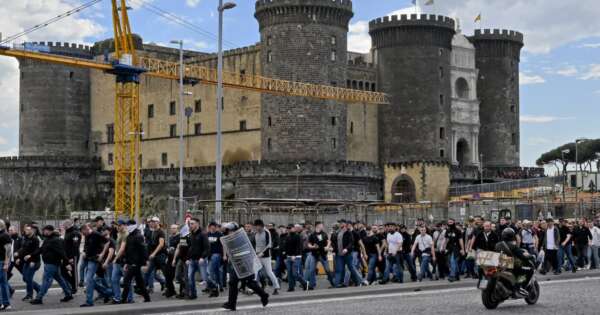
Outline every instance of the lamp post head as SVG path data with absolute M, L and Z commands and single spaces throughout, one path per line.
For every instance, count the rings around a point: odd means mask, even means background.
M 237 6 L 236 3 L 230 2 L 226 2 L 221 6 L 217 9 L 221 12 L 225 11 L 226 10 L 235 8 Z
M 569 154 L 571 152 L 570 149 L 564 149 L 566 150 L 562 150 L 561 153 L 565 154 Z
M 576 139 L 576 143 L 580 143 L 583 142 L 590 140 L 586 138 L 578 138 L 580 139 Z
M 171 44 L 175 44 L 182 45 L 183 43 L 183 41 L 181 40 L 171 40 L 170 42 Z

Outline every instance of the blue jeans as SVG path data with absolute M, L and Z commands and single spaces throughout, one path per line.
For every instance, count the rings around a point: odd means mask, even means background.
M 288 271 L 288 288 L 291 290 L 295 289 L 296 281 L 300 282 L 303 286 L 306 285 L 306 281 L 302 278 L 302 257 L 295 257 L 293 260 L 292 257 L 286 257 L 286 267 Z
M 113 264 L 111 278 L 113 295 L 113 299 L 118 302 L 122 301 L 121 300 L 121 290 L 120 279 L 124 276 L 123 267 L 121 264 Z M 133 284 L 132 284 L 127 298 L 129 302 L 133 301 Z
M 376 267 L 379 257 L 377 254 L 370 254 L 368 258 L 368 269 L 367 280 L 370 284 L 376 280 Z
M 383 281 L 385 282 L 389 281 L 389 275 L 393 272 L 395 276 L 396 281 L 403 283 L 403 258 L 402 253 L 398 253 L 395 255 L 388 255 L 386 259 L 386 267 L 384 272 Z
M 349 254 L 345 255 L 335 255 L 335 281 L 336 287 L 341 286 L 343 281 L 345 278 L 346 267 L 350 271 L 350 275 L 353 277 L 353 281 L 359 286 L 363 281 L 362 277 L 358 273 L 353 264 L 352 255 Z
M 145 282 L 146 286 L 150 289 L 154 289 L 154 279 L 155 279 L 162 285 L 166 284 L 165 283 L 165 279 L 164 278 L 159 276 L 156 272 L 158 268 L 155 261 L 156 257 L 155 258 L 148 261 L 148 266 L 146 273 L 144 274 Z
M 360 270 L 361 263 L 359 257 L 359 253 L 355 251 L 353 251 L 351 252 L 352 258 L 352 264 L 354 268 L 357 272 Z M 350 273 L 346 273 L 344 279 L 344 285 L 349 286 L 350 282 L 350 278 L 351 274 Z M 360 285 L 360 283 L 356 283 L 356 285 Z
M 189 292 L 190 297 L 197 297 L 196 283 L 195 278 L 195 274 L 202 269 L 199 260 L 195 259 L 190 259 L 188 265 L 188 274 Z
M 215 289 L 221 287 L 221 269 L 222 255 L 218 254 L 211 254 L 208 265 L 208 276 L 207 287 Z
M 427 255 L 421 255 L 421 261 L 419 279 L 424 279 L 422 278 L 428 277 L 433 280 L 433 275 L 429 269 L 429 265 L 431 261 L 431 256 Z
M 404 253 L 404 252 L 400 255 L 402 255 L 404 261 L 413 281 L 417 279 L 416 269 L 415 262 L 412 255 L 409 253 Z
M 275 276 L 280 279 L 282 278 L 283 269 L 285 265 L 285 260 L 283 256 L 279 255 L 278 255 L 275 260 L 275 264 L 274 271 Z
M 316 287 L 316 271 L 317 263 L 321 263 L 327 276 L 331 286 L 335 286 L 331 273 L 328 262 L 326 257 L 322 257 L 316 258 L 312 253 L 308 253 L 306 258 L 305 265 L 304 279 L 308 282 L 308 286 L 312 288 Z
M 575 259 L 572 252 L 572 245 L 570 244 L 565 245 L 567 246 L 562 246 L 562 244 L 559 248 L 558 253 L 559 268 L 563 269 L 562 268 L 564 264 L 564 257 L 566 254 L 568 262 L 569 265 L 566 270 L 568 271 L 572 270 L 576 268 L 575 263 Z
M 40 263 L 35 263 L 31 266 L 32 263 L 24 263 L 22 270 L 23 281 L 25 282 L 26 286 L 26 297 L 33 297 L 33 292 L 34 290 L 38 292 L 40 291 L 40 285 L 34 281 L 34 276 L 37 271 L 40 267 Z
M 7 273 L 6 273 L 5 269 L 0 270 L 0 294 L 1 304 L 4 305 L 10 305 L 10 292 L 8 282 Z M 4 261 L 0 261 L 0 266 L 4 266 Z
M 89 261 L 88 259 L 87 264 L 85 277 L 86 291 L 86 303 L 93 306 L 94 300 L 94 290 L 96 290 L 104 297 L 111 297 L 112 295 L 110 291 L 104 286 L 96 281 L 95 276 L 98 267 L 98 263 L 94 261 Z
M 453 252 L 454 253 L 449 253 L 450 269 L 450 273 L 449 278 L 456 280 L 459 276 L 459 260 L 460 258 L 459 253 Z
M 79 280 L 82 284 L 84 281 L 87 268 L 87 261 L 84 259 L 80 259 L 79 270 Z
M 65 296 L 72 296 L 72 291 L 70 285 L 65 281 L 60 272 L 60 268 L 58 265 L 48 264 L 44 264 L 44 271 L 42 284 L 38 293 L 37 299 L 41 301 L 48 291 L 52 284 L 53 280 L 56 280 L 64 292 Z

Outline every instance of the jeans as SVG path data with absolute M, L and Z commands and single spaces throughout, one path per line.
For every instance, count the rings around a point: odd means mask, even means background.
M 255 279 L 258 281 L 259 279 L 260 270 L 264 272 L 271 282 L 274 289 L 280 289 L 280 286 L 277 278 L 274 273 L 272 269 L 272 262 L 270 257 L 261 257 L 263 258 L 259 258 L 262 267 L 256 275 Z
M 0 301 L 2 305 L 10 305 L 10 292 L 8 282 L 7 273 L 6 273 L 5 269 L 0 270 Z M 0 266 L 4 266 L 4 261 L 0 261 Z
M 355 270 L 360 270 L 360 265 L 361 263 L 359 259 L 359 253 L 355 251 L 353 251 L 351 252 L 352 258 L 352 264 Z M 346 273 L 344 279 L 344 285 L 349 286 L 351 273 Z M 360 283 L 356 283 L 357 286 L 361 284 Z
M 581 268 L 585 267 L 586 265 L 590 260 L 588 256 L 588 245 L 577 245 L 577 255 L 578 253 L 577 260 L 577 266 Z
M 83 259 L 80 260 L 79 269 L 79 279 L 80 283 L 84 283 L 87 266 L 87 260 Z
M 48 291 L 52 284 L 53 280 L 56 280 L 64 292 L 65 296 L 72 296 L 72 291 L 70 285 L 65 281 L 60 272 L 60 268 L 58 265 L 48 264 L 44 264 L 44 271 L 42 284 L 38 293 L 37 299 L 41 301 Z
M 300 282 L 304 286 L 306 285 L 306 281 L 302 278 L 302 259 L 299 255 L 298 257 L 286 257 L 286 267 L 288 271 L 288 290 L 294 290 L 296 285 L 296 281 Z
M 275 257 L 275 263 L 274 272 L 276 277 L 280 279 L 282 279 L 282 277 L 285 267 L 285 260 L 283 256 L 279 255 Z
M 208 276 L 207 287 L 215 289 L 222 287 L 221 282 L 221 274 L 222 254 L 211 254 L 208 264 Z
M 455 252 L 451 252 L 453 253 L 449 253 L 450 268 L 450 272 L 449 277 L 451 279 L 457 280 L 459 277 L 459 263 L 460 257 L 459 253 Z
M 317 263 L 321 263 L 332 287 L 335 285 L 332 277 L 330 267 L 329 269 L 329 264 L 326 257 L 316 257 L 312 253 L 308 253 L 306 258 L 304 275 L 306 282 L 307 280 L 309 288 L 316 288 L 316 283 Z
M 124 276 L 123 267 L 121 264 L 113 264 L 111 278 L 112 285 L 113 299 L 118 302 L 122 301 L 121 300 L 121 288 L 120 281 L 123 276 Z M 129 302 L 133 301 L 133 288 L 130 288 L 130 291 L 127 298 Z
M 376 278 L 376 268 L 379 256 L 376 254 L 372 254 L 368 255 L 368 266 L 367 281 L 370 283 L 374 282 Z
M 402 257 L 405 263 L 413 281 L 417 279 L 417 276 L 415 262 L 411 254 L 409 253 L 401 253 Z
M 591 261 L 593 261 L 593 264 L 591 264 L 591 268 L 598 269 L 600 269 L 600 257 L 599 253 L 600 249 L 600 246 L 592 245 L 591 248 Z
M 26 285 L 26 297 L 33 297 L 33 292 L 34 290 L 38 292 L 40 291 L 40 286 L 34 279 L 35 274 L 40 267 L 40 263 L 33 263 L 29 262 L 23 264 L 22 274 L 23 280 Z
M 151 301 L 145 284 L 143 274 L 142 276 L 141 266 L 133 265 L 128 265 L 125 273 L 123 283 L 124 281 L 124 286 L 123 291 L 121 297 L 121 302 L 130 296 L 132 285 L 132 280 L 135 279 L 136 285 L 141 290 L 140 294 L 144 297 L 144 301 Z
M 165 279 L 157 274 L 156 271 L 159 269 L 163 270 L 162 269 L 162 264 L 158 263 L 157 264 L 158 257 L 155 257 L 155 258 L 148 261 L 147 271 L 146 272 L 144 276 L 146 285 L 148 288 L 153 289 L 154 285 L 154 279 L 155 279 L 162 285 L 166 284 L 165 283 Z
M 389 281 L 389 275 L 393 272 L 395 276 L 396 281 L 403 283 L 403 260 L 402 253 L 398 253 L 394 255 L 388 255 L 386 258 L 386 267 L 384 272 L 383 281 L 385 282 Z
M 335 283 L 336 287 L 340 287 L 345 277 L 346 268 L 349 270 L 354 282 L 358 285 L 362 284 L 363 280 L 362 278 L 355 268 L 352 259 L 352 255 L 346 254 L 348 255 L 335 255 Z
M 565 247 L 561 245 L 558 251 L 558 256 L 559 268 L 562 268 L 564 264 L 564 258 L 565 254 L 567 256 L 567 260 L 569 265 L 566 270 L 568 271 L 576 268 L 575 263 L 575 259 L 572 252 L 572 245 L 568 243 Z
M 94 301 L 94 290 L 96 290 L 104 297 L 111 297 L 111 292 L 107 288 L 100 283 L 97 283 L 95 279 L 95 275 L 99 264 L 95 261 L 89 261 L 88 259 L 87 264 L 85 277 L 86 293 L 86 304 L 93 305 Z
M 421 280 L 426 277 L 428 277 L 433 280 L 433 275 L 429 269 L 429 265 L 431 261 L 431 256 L 429 255 L 421 255 L 421 259 L 420 270 L 419 279 Z
M 192 297 L 197 297 L 196 283 L 195 278 L 195 274 L 200 271 L 201 271 L 202 267 L 198 259 L 192 259 L 187 261 L 188 273 L 187 275 L 189 287 L 189 296 Z

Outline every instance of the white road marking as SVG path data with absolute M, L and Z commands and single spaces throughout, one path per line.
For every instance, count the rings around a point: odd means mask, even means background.
M 19 290 L 15 290 L 15 293 L 26 293 L 26 289 L 17 289 Z M 63 289 L 60 288 L 51 288 L 47 291 L 49 292 L 54 291 L 58 291 Z
M 398 297 L 407 297 L 421 295 L 434 295 L 446 293 L 451 293 L 473 291 L 478 290 L 474 287 L 470 287 L 466 288 L 455 288 L 427 291 L 405 292 L 399 293 L 377 294 L 371 295 L 330 298 L 324 298 L 312 300 L 285 302 L 280 302 L 270 303 L 267 307 L 278 307 L 325 303 L 375 299 Z M 540 282 L 540 285 L 544 286 L 549 285 L 570 283 L 588 281 L 600 280 L 600 277 L 588 277 L 584 278 L 546 281 Z M 219 308 L 212 309 L 165 313 L 160 313 L 163 315 L 176 315 L 199 314 L 229 312 L 229 311 Z M 250 305 L 248 306 L 238 307 L 237 310 L 245 310 L 262 309 L 263 307 L 259 305 Z

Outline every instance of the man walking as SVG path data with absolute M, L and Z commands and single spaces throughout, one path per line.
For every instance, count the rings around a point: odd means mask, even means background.
M 188 273 L 189 295 L 188 299 L 192 300 L 197 298 L 197 292 L 196 287 L 195 274 L 200 271 L 202 264 L 204 264 L 209 251 L 209 245 L 206 236 L 202 233 L 199 219 L 195 218 L 192 218 L 189 223 L 191 232 L 189 235 L 189 247 L 187 264 L 188 266 Z
M 25 225 L 23 242 L 21 247 L 17 253 L 15 253 L 15 263 L 22 266 L 21 270 L 24 281 L 26 285 L 26 294 L 22 301 L 27 301 L 33 299 L 33 292 L 40 292 L 40 287 L 38 283 L 34 281 L 35 274 L 40 267 L 40 261 L 39 252 L 40 242 L 38 237 L 30 225 Z M 28 256 L 28 260 L 24 258 Z
M 271 256 L 271 252 L 273 245 L 272 241 L 272 236 L 269 230 L 265 229 L 264 222 L 258 218 L 254 223 L 256 228 L 256 232 L 254 235 L 254 240 L 253 244 L 255 247 L 256 253 L 260 261 L 262 268 L 261 268 L 270 280 L 273 286 L 273 295 L 277 295 L 280 288 L 278 280 L 275 276 L 272 270 Z M 259 280 L 260 271 L 256 273 L 256 280 Z
M 301 227 L 300 225 L 291 226 L 290 232 L 286 240 L 285 249 L 286 257 L 286 268 L 288 271 L 288 292 L 292 292 L 295 290 L 296 282 L 300 282 L 303 290 L 307 290 L 307 285 L 302 276 L 302 263 L 303 243 L 300 235 Z
M 160 227 L 160 219 L 156 216 L 151 218 L 148 223 L 149 229 L 146 240 L 148 246 L 149 256 L 147 266 L 147 270 L 145 274 L 145 282 L 150 293 L 152 293 L 154 288 L 154 278 L 161 284 L 161 292 L 165 286 L 165 279 L 157 275 L 157 271 L 159 270 L 163 271 L 167 259 L 166 250 L 166 237 L 164 231 Z
M 315 224 L 315 231 L 308 236 L 308 254 L 306 258 L 305 279 L 308 283 L 308 289 L 310 290 L 316 288 L 316 273 L 317 263 L 321 264 L 327 276 L 327 278 L 330 283 L 331 287 L 335 286 L 334 280 L 329 265 L 327 258 L 327 250 L 331 244 L 327 235 L 323 230 L 323 223 L 317 221 Z
M 77 292 L 77 272 L 76 272 L 79 260 L 80 253 L 81 235 L 78 229 L 74 225 L 72 220 L 68 219 L 63 222 L 63 227 L 65 231 L 64 238 L 67 261 L 63 265 L 61 271 L 63 276 L 67 282 L 71 287 L 73 295 Z M 67 266 L 72 267 L 68 270 Z
M 345 276 L 346 269 L 348 269 L 355 283 L 359 285 L 368 285 L 368 283 L 364 280 L 362 278 L 355 268 L 352 262 L 352 256 L 353 244 L 354 242 L 352 232 L 349 231 L 346 220 L 339 220 L 339 231 L 333 234 L 332 233 L 331 244 L 335 254 L 335 281 L 336 287 L 343 287 L 343 283 Z
M 44 272 L 43 281 L 37 296 L 37 297 L 29 303 L 34 304 L 42 304 L 43 298 L 45 296 L 53 281 L 56 280 L 62 289 L 65 296 L 59 301 L 63 302 L 67 302 L 73 299 L 72 293 L 72 289 L 69 284 L 65 281 L 61 274 L 60 267 L 67 259 L 63 240 L 60 237 L 59 233 L 55 231 L 53 226 L 49 225 L 43 228 L 43 234 L 46 237 L 41 247 L 32 255 L 41 255 L 44 265 Z M 71 267 L 67 265 L 66 269 L 71 269 Z M 27 255 L 25 259 L 26 261 L 29 257 Z
M 459 274 L 459 261 L 461 257 L 465 255 L 465 247 L 463 239 L 463 234 L 461 230 L 457 228 L 456 224 L 454 219 L 448 219 L 448 227 L 446 233 L 446 248 L 448 256 L 450 263 L 450 274 L 448 278 L 449 282 L 460 281 Z
M 130 220 L 127 227 L 128 235 L 125 244 L 125 263 L 124 268 L 125 274 L 123 282 L 123 291 L 121 296 L 121 300 L 124 304 L 128 299 L 129 294 L 132 287 L 132 280 L 135 279 L 136 287 L 139 288 L 141 294 L 144 298 L 144 302 L 151 302 L 150 297 L 145 284 L 141 268 L 147 263 L 147 249 L 144 244 L 144 239 L 134 220 Z
M 402 245 L 404 241 L 402 234 L 398 230 L 398 226 L 393 223 L 388 224 L 389 228 L 389 232 L 386 238 L 387 258 L 386 256 L 387 261 L 386 268 L 384 272 L 383 281 L 382 279 L 381 284 L 385 284 L 389 281 L 390 277 L 390 273 L 394 273 L 395 275 L 393 282 L 403 283 L 403 264 Z
M 560 234 L 557 228 L 555 226 L 552 218 L 546 220 L 547 227 L 545 231 L 542 231 L 540 241 L 540 251 L 544 251 L 544 262 L 542 270 L 539 272 L 542 274 L 546 274 L 548 271 L 548 266 L 551 265 L 554 270 L 554 274 L 561 274 L 561 269 L 557 255 L 559 247 L 561 242 L 560 238 Z
M 4 221 L 0 219 L 0 265 L 4 268 L 0 272 L 0 310 L 7 310 L 11 309 L 10 300 L 10 291 L 8 283 L 7 274 L 10 265 L 12 254 L 12 241 L 9 235 L 6 230 L 6 226 Z
M 82 227 L 82 232 L 85 237 L 84 249 L 86 269 L 85 277 L 86 293 L 86 303 L 82 304 L 81 307 L 90 307 L 94 305 L 94 291 L 97 290 L 104 299 L 105 302 L 110 301 L 111 292 L 106 288 L 95 281 L 96 273 L 99 267 L 99 257 L 103 250 L 106 240 L 98 230 L 94 229 L 88 224 L 87 224 Z

